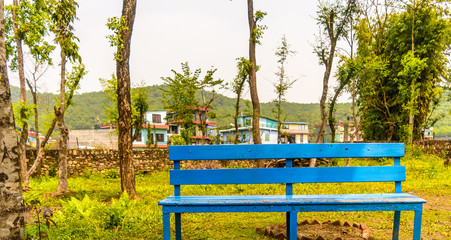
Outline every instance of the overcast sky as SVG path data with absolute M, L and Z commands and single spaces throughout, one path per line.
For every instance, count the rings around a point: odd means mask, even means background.
M 247 15 L 247 3 L 243 0 L 189 0 L 138 0 L 132 39 L 130 67 L 132 84 L 143 82 L 147 85 L 163 84 L 161 77 L 172 76 L 171 69 L 180 71 L 181 62 L 188 62 L 192 70 L 200 68 L 204 74 L 211 67 L 217 68 L 216 77 L 230 82 L 236 74 L 236 57 L 248 57 L 248 45 L 249 33 Z M 257 63 L 261 67 L 257 75 L 259 99 L 263 102 L 268 102 L 275 98 L 273 83 L 276 79 L 277 59 L 274 53 L 281 41 L 281 37 L 285 34 L 288 42 L 297 54 L 288 58 L 287 73 L 293 79 L 299 79 L 287 93 L 287 100 L 291 102 L 308 103 L 318 103 L 321 95 L 324 67 L 320 66 L 312 48 L 318 28 L 314 18 L 316 14 L 316 0 L 301 1 L 297 0 L 254 0 L 254 9 L 268 12 L 262 23 L 268 27 L 256 51 Z M 77 36 L 80 40 L 80 54 L 89 72 L 81 82 L 81 92 L 101 91 L 99 78 L 108 78 L 115 72 L 114 49 L 109 44 L 105 36 L 110 33 L 106 26 L 107 18 L 121 15 L 122 1 L 116 0 L 79 0 L 78 19 L 75 25 Z M 49 69 L 40 84 L 40 91 L 57 92 L 58 88 L 59 75 L 57 64 L 55 69 Z M 9 72 L 10 83 L 18 87 L 18 73 Z M 222 90 L 223 95 L 235 97 L 229 90 Z M 58 52 L 54 52 L 54 63 L 60 62 Z M 348 97 L 344 96 L 339 101 L 348 102 Z M 336 83 L 332 75 L 332 87 Z M 249 98 L 248 91 L 245 98 Z

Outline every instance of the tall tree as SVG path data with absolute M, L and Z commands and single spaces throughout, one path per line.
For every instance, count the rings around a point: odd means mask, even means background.
M 251 64 L 246 58 L 242 57 L 237 59 L 238 60 L 237 67 L 238 71 L 237 75 L 233 81 L 231 85 L 232 90 L 237 96 L 236 95 L 235 112 L 234 118 L 235 136 L 234 143 L 237 144 L 239 143 L 238 134 L 238 119 L 240 111 L 240 104 L 241 96 L 243 91 L 244 85 L 249 76 L 249 68 Z
M 34 109 L 35 122 L 34 125 L 34 131 L 36 134 L 36 152 L 39 152 L 40 147 L 39 126 L 39 113 L 37 105 L 38 103 L 38 90 L 37 83 L 40 78 L 44 75 L 48 68 L 48 65 L 44 62 L 42 62 L 34 61 L 34 64 L 33 69 L 29 69 L 31 77 L 31 81 L 29 78 L 26 78 L 26 81 L 31 93 L 33 99 L 33 103 L 36 107 Z
M 319 59 L 319 63 L 325 67 L 325 72 L 323 78 L 323 86 L 322 95 L 320 101 L 320 106 L 321 120 L 320 127 L 316 141 L 316 143 L 320 143 L 324 141 L 324 136 L 326 128 L 327 117 L 326 106 L 328 91 L 329 80 L 333 65 L 333 61 L 335 54 L 338 40 L 342 38 L 346 33 L 349 21 L 351 21 L 351 17 L 355 10 L 356 6 L 355 0 L 342 0 L 333 2 L 325 1 L 319 1 L 317 13 L 318 15 L 316 19 L 320 28 L 320 34 L 317 40 L 318 41 L 314 47 L 314 51 L 317 55 Z M 316 159 L 311 159 L 310 164 L 310 168 L 316 165 Z
M 27 106 L 26 95 L 26 86 L 24 68 L 24 64 L 23 43 L 30 51 L 35 60 L 51 62 L 49 54 L 55 48 L 43 39 L 48 33 L 48 17 L 46 4 L 44 0 L 37 0 L 33 1 L 23 0 L 13 0 L 13 5 L 7 6 L 8 13 L 6 21 L 7 25 L 7 47 L 8 57 L 10 61 L 12 70 L 19 72 L 20 92 L 20 104 L 17 105 L 19 109 L 16 118 L 21 123 L 19 127 L 22 129 L 20 136 L 20 157 L 22 176 L 25 176 L 27 170 L 26 161 L 26 143 L 28 136 L 28 124 L 27 111 L 31 106 Z
M 314 51 L 318 56 L 320 64 L 325 66 L 325 72 L 323 78 L 323 89 L 320 104 L 321 120 L 320 129 L 316 141 L 318 143 L 323 142 L 325 131 L 327 118 L 326 107 L 326 103 L 328 91 L 329 78 L 331 73 L 338 40 L 343 37 L 347 30 L 348 24 L 351 20 L 352 14 L 354 13 L 356 5 L 355 0 L 344 0 L 342 1 L 329 2 L 327 1 L 319 1 L 317 13 L 318 15 L 316 19 L 320 28 L 320 35 L 314 49 Z
M 16 137 L 13 110 L 11 100 L 11 96 L 7 71 L 6 57 L 5 38 L 4 11 L 4 2 L 1 0 L 0 9 L 0 157 L 1 155 L 0 165 L 0 239 L 21 239 L 21 233 L 25 231 L 24 210 L 23 199 L 21 185 L 21 173 L 18 153 L 19 149 Z
M 353 31 L 357 16 L 352 16 L 349 22 L 348 33 L 344 37 L 349 45 L 349 49 L 348 56 L 344 55 L 341 55 L 340 64 L 339 62 L 337 77 L 339 84 L 335 89 L 334 94 L 329 103 L 329 109 L 328 120 L 332 138 L 330 139 L 333 144 L 335 141 L 335 130 L 336 132 L 335 124 L 336 120 L 334 115 L 335 113 L 335 106 L 338 98 L 344 90 L 348 89 L 351 93 L 352 103 L 353 118 L 354 122 L 354 127 L 357 127 L 356 112 L 355 95 L 355 82 L 357 67 L 354 60 L 354 51 L 355 31 Z M 351 136 L 351 143 L 353 142 L 354 136 Z M 349 131 L 347 127 L 344 131 Z M 354 12 L 358 13 L 358 9 Z M 350 159 L 348 157 L 348 162 Z
M 166 77 L 162 78 L 165 87 L 162 90 L 163 95 L 166 108 L 170 109 L 172 113 L 172 120 L 179 123 L 184 130 L 181 134 L 187 144 L 190 142 L 189 136 L 194 133 L 196 126 L 194 119 L 194 113 L 200 117 L 200 122 L 199 126 L 201 129 L 203 139 L 206 135 L 206 118 L 208 109 L 217 96 L 215 87 L 222 87 L 223 81 L 224 80 L 212 78 L 217 69 L 210 69 L 203 78 L 200 77 L 201 69 L 197 69 L 192 73 L 188 64 L 189 63 L 182 63 L 182 74 L 172 70 L 174 77 Z M 207 89 L 211 89 L 212 90 L 208 97 L 202 92 Z M 198 100 L 202 98 L 202 103 Z
M 290 80 L 285 71 L 285 66 L 288 56 L 295 54 L 296 52 L 291 50 L 290 46 L 287 42 L 285 35 L 282 38 L 281 44 L 276 50 L 275 54 L 278 58 L 278 64 L 279 62 L 278 71 L 275 75 L 279 78 L 277 82 L 273 84 L 275 88 L 275 93 L 277 94 L 277 98 L 274 100 L 275 104 L 275 108 L 274 110 L 276 114 L 276 118 L 278 123 L 278 138 L 277 142 L 279 143 L 281 142 L 282 124 L 282 113 L 283 115 L 282 103 L 286 101 L 285 96 L 287 90 L 292 87 L 296 80 Z
M 57 123 L 58 118 L 60 113 L 57 111 L 57 107 L 54 107 L 54 111 L 56 108 L 55 114 L 53 119 L 50 123 L 50 125 L 45 135 L 44 139 L 37 148 L 37 153 L 33 163 L 26 173 L 24 177 L 24 189 L 28 190 L 31 175 L 34 173 L 41 163 L 42 159 L 43 159 L 44 149 L 50 138 L 52 134 Z M 68 80 L 66 86 L 66 91 L 65 104 L 66 108 L 62 114 L 63 116 L 68 107 L 72 104 L 72 99 L 76 90 L 78 89 L 79 83 L 82 78 L 86 73 L 84 65 L 80 63 L 80 65 L 74 67 L 73 71 L 71 73 L 68 77 Z
M 257 91 L 257 82 L 256 71 L 257 67 L 255 51 L 256 49 L 256 44 L 261 44 L 260 40 L 262 36 L 264 28 L 265 30 L 267 26 L 257 24 L 263 19 L 266 14 L 266 12 L 256 11 L 254 16 L 253 4 L 253 0 L 248 0 L 248 20 L 250 33 L 249 42 L 249 60 L 251 63 L 249 71 L 249 79 L 250 91 L 253 109 L 253 116 L 252 131 L 254 144 L 260 144 L 262 143 L 260 135 L 260 126 L 259 122 L 260 116 L 260 104 Z
M 135 174 L 132 150 L 132 111 L 130 91 L 131 91 L 130 70 L 129 62 L 130 56 L 130 50 L 131 40 L 136 10 L 136 0 L 123 0 L 122 14 L 120 20 L 115 20 L 120 24 L 116 24 L 116 43 L 117 47 L 116 56 L 116 65 L 118 108 L 118 146 L 120 163 L 121 183 L 121 189 L 128 193 L 131 198 L 137 198 L 135 183 Z
M 68 129 L 66 126 L 64 118 L 65 111 L 68 106 L 66 106 L 66 64 L 68 59 L 73 63 L 81 63 L 81 58 L 78 52 L 79 47 L 75 42 L 79 40 L 74 34 L 74 29 L 73 24 L 76 19 L 76 10 L 79 4 L 74 0 L 53 0 L 53 6 L 51 14 L 52 25 L 51 29 L 55 36 L 55 42 L 59 45 L 61 58 L 60 67 L 61 67 L 60 74 L 61 79 L 60 86 L 60 92 L 59 107 L 55 107 L 54 110 L 57 122 L 57 126 L 60 132 L 59 145 L 59 162 L 58 175 L 59 179 L 57 193 L 65 193 L 69 191 L 67 177 L 67 151 Z M 80 66 L 76 68 L 75 67 L 74 76 L 83 76 L 85 72 L 84 70 L 84 66 Z M 77 87 L 79 85 L 71 87 Z
M 22 39 L 18 27 L 17 13 L 16 9 L 18 9 L 19 5 L 17 0 L 13 0 L 13 4 L 14 6 L 12 12 L 14 36 L 15 40 L 18 60 L 19 80 L 20 84 L 20 101 L 21 105 L 26 105 L 26 88 L 24 72 L 23 52 L 22 47 Z M 22 129 L 20 136 L 20 164 L 23 177 L 24 176 L 27 168 L 26 163 L 26 142 L 28 138 L 28 125 L 27 121 L 22 121 L 23 125 L 20 126 Z M 20 113 L 20 119 L 27 119 L 23 110 Z
M 370 18 L 362 19 L 357 30 L 359 38 L 358 58 L 361 59 L 362 68 L 359 72 L 359 104 L 367 106 L 363 118 L 362 127 L 365 139 L 372 140 L 404 141 L 408 143 L 410 134 L 412 108 L 414 113 L 413 139 L 419 139 L 421 135 L 421 129 L 428 125 L 428 119 L 432 110 L 442 96 L 443 90 L 442 86 L 448 78 L 449 60 L 446 56 L 451 42 L 451 22 L 447 16 L 447 10 L 440 3 L 427 0 L 415 1 L 415 11 L 410 10 L 403 5 L 387 17 L 386 25 L 376 27 L 377 22 Z

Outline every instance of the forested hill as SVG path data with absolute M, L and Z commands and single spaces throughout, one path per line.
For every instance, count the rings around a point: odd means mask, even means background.
M 74 96 L 74 104 L 68 108 L 66 115 L 66 124 L 71 129 L 93 129 L 97 118 L 103 123 L 106 123 L 106 115 L 102 104 L 107 102 L 104 96 L 103 92 L 90 92 L 88 93 L 78 94 Z M 319 125 L 320 117 L 319 104 L 304 104 L 287 102 L 283 104 L 285 116 L 285 121 L 302 122 L 308 122 L 311 129 L 315 126 Z M 211 120 L 217 123 L 219 128 L 229 128 L 233 120 L 235 99 L 220 95 L 214 102 L 212 111 L 216 115 Z M 445 118 L 436 123 L 435 130 L 437 137 L 451 137 L 451 118 L 448 112 L 451 107 L 451 103 L 448 102 L 441 105 L 435 114 L 444 114 Z M 39 100 L 38 104 L 40 112 L 41 129 L 49 119 L 48 115 L 53 113 L 53 106 L 56 103 L 57 95 L 48 93 L 39 94 Z M 163 99 L 159 85 L 146 87 L 148 94 L 148 100 L 152 110 L 159 110 L 164 109 Z M 337 121 L 346 121 L 347 117 L 352 115 L 350 103 L 337 104 L 336 115 Z M 276 118 L 272 110 L 275 105 L 272 103 L 261 103 L 262 116 Z M 250 101 L 244 101 L 241 106 L 243 114 L 251 114 L 251 105 Z M 13 104 L 19 101 L 19 88 L 11 86 Z M 31 94 L 27 98 L 30 102 L 32 101 Z

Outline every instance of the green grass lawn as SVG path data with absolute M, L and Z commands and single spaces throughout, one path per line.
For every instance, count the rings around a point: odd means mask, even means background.
M 39 199 L 42 207 L 50 207 L 55 213 L 53 218 L 58 228 L 51 227 L 48 231 L 46 226 L 40 227 L 48 233 L 50 239 L 162 239 L 162 221 L 161 208 L 157 204 L 159 200 L 173 194 L 173 188 L 169 184 L 169 171 L 163 171 L 145 175 L 136 175 L 136 185 L 140 199 L 132 201 L 125 195 L 121 195 L 119 178 L 114 178 L 114 174 L 92 174 L 69 179 L 70 195 L 56 197 L 50 193 L 57 189 L 57 178 L 45 177 L 32 179 L 30 192 L 25 193 L 26 202 Z M 403 184 L 403 192 L 411 193 L 427 200 L 423 212 L 422 239 L 451 239 L 451 169 L 443 164 L 444 160 L 433 155 L 423 154 L 419 149 L 409 149 L 401 164 L 407 167 L 407 179 Z M 284 223 L 285 213 L 208 213 L 204 214 L 182 214 L 182 235 L 184 239 L 268 239 L 256 232 L 255 228 L 277 223 Z M 391 239 L 393 212 L 315 212 L 311 213 L 300 213 L 298 217 L 299 222 L 304 219 L 324 221 L 331 220 L 348 220 L 352 222 L 365 223 L 369 226 L 373 239 Z M 382 193 L 394 192 L 394 183 L 344 183 L 340 184 L 294 184 L 294 194 Z M 285 194 L 285 189 L 283 184 L 273 184 L 269 185 L 242 185 L 190 186 L 182 187 L 182 195 L 268 194 Z M 401 218 L 401 239 L 412 239 L 413 225 L 413 212 L 403 212 Z M 351 165 L 370 165 L 377 166 L 394 164 L 389 158 L 381 160 L 354 160 Z M 29 223 L 27 229 L 31 235 L 37 235 L 37 226 Z M 334 163 L 340 166 L 344 165 L 344 160 L 339 160 Z M 35 218 L 31 212 L 28 217 L 29 222 Z

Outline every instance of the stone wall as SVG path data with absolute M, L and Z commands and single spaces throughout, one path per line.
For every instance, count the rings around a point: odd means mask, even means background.
M 87 149 L 70 149 L 68 152 L 68 171 L 69 175 L 81 175 L 87 171 L 101 171 L 105 169 L 119 169 L 118 150 L 103 150 L 97 149 L 93 150 Z M 172 167 L 172 162 L 169 162 L 168 157 L 168 149 L 152 149 L 150 150 L 134 150 L 133 155 L 135 162 L 135 170 L 144 172 L 149 171 L 155 171 L 162 170 L 169 167 Z M 54 175 L 57 173 L 58 165 L 58 150 L 46 150 L 44 154 L 43 164 L 40 170 L 40 175 Z M 34 159 L 36 152 L 32 150 L 27 151 L 28 158 Z
M 447 164 L 449 164 L 451 157 L 451 140 L 427 140 L 425 141 L 418 141 L 415 143 L 417 146 L 421 146 L 425 151 L 429 152 L 434 153 L 434 154 L 444 158 L 447 160 Z
M 444 157 L 451 158 L 451 140 L 428 140 L 426 141 L 420 141 L 416 142 L 416 145 L 423 147 L 424 149 L 425 150 L 429 152 L 433 152 L 437 155 Z

